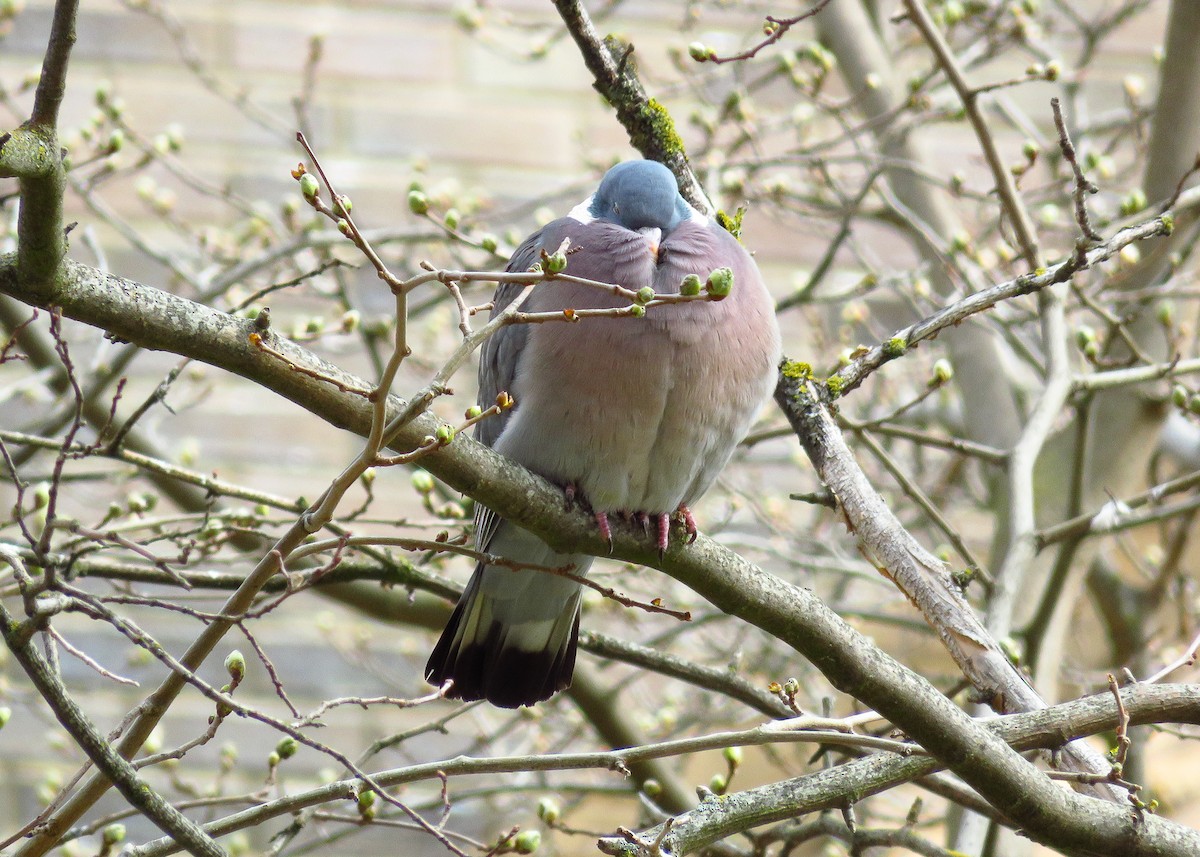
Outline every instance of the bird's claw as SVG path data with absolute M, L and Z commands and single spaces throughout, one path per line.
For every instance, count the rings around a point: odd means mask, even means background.
M 693 515 L 689 508 L 684 504 L 680 504 L 676 513 L 681 518 L 688 536 L 687 544 L 691 544 L 695 542 L 698 534 L 698 529 Z
M 691 544 L 696 540 L 698 531 L 695 520 L 689 508 L 681 503 L 674 514 L 664 513 L 652 514 L 642 511 L 630 512 L 626 510 L 615 512 L 624 522 L 640 526 L 647 536 L 651 535 L 650 522 L 654 522 L 655 543 L 661 560 L 669 547 L 671 521 L 674 516 L 682 523 L 688 536 L 686 544 Z M 594 518 L 601 535 L 607 543 L 609 555 L 613 552 L 614 546 L 610 524 L 606 512 L 594 512 Z M 574 484 L 569 484 L 565 489 L 569 504 L 576 499 L 576 490 Z
M 608 552 L 611 556 L 614 547 L 611 530 L 606 513 L 602 512 L 597 512 L 593 514 L 601 535 L 605 540 L 608 546 Z
M 657 543 L 660 559 L 664 556 L 669 544 L 670 517 L 666 512 L 655 516 L 657 527 Z

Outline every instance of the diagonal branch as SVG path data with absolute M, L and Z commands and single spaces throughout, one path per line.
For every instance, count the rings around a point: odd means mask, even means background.
M 194 823 L 190 821 L 139 777 L 132 765 L 118 754 L 68 694 L 61 682 L 21 629 L 21 625 L 0 605 L 0 630 L 9 648 L 64 728 L 85 752 L 105 778 L 112 782 L 129 802 L 191 854 L 207 857 L 225 857 L 226 852 Z
M 59 111 L 65 92 L 65 83 L 70 54 L 76 40 L 75 24 L 79 4 L 78 0 L 58 0 L 55 5 L 48 43 L 36 91 L 30 119 L 31 124 L 50 130 L 56 129 Z
M 636 73 L 632 45 L 625 45 L 621 57 L 614 54 L 615 39 L 601 39 L 580 0 L 554 0 L 555 6 L 579 49 L 586 66 L 594 78 L 594 87 L 613 107 L 632 144 L 644 157 L 662 162 L 675 173 L 682 195 L 695 207 L 704 213 L 712 213 L 714 209 L 690 166 L 682 141 L 666 108 L 655 99 L 648 97 Z

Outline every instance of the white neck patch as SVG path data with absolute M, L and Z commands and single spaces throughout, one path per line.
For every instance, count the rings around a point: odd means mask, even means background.
M 685 203 L 691 213 L 688 219 L 688 221 L 694 224 L 702 226 L 707 225 L 711 219 L 685 201 Z
M 587 224 L 596 219 L 590 210 L 595 195 L 589 197 L 572 209 L 568 215 L 572 219 L 582 224 Z

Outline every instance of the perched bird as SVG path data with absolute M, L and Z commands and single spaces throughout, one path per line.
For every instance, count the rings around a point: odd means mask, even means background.
M 606 534 L 608 513 L 631 513 L 656 522 L 660 548 L 666 548 L 670 514 L 682 511 L 691 532 L 695 531 L 688 509 L 714 481 L 773 389 L 781 347 L 772 301 L 752 258 L 732 235 L 686 202 L 671 171 L 655 161 L 628 161 L 610 168 L 594 194 L 569 213 L 532 234 L 513 254 L 507 270 L 522 272 L 569 239 L 572 252 L 565 274 L 665 294 L 678 294 L 685 276 L 695 274 L 704 282 L 714 270 L 727 266 L 733 273 L 733 288 L 726 299 L 651 306 L 642 318 L 585 318 L 581 322 L 505 326 L 485 342 L 480 356 L 478 401 L 486 408 L 505 390 L 517 403 L 511 411 L 478 423 L 477 439 L 586 500 Z M 575 580 L 536 571 L 479 564 L 428 662 L 425 678 L 435 685 L 454 680 L 449 696 L 512 708 L 544 700 L 570 684 L 578 639 L 581 587 Z M 591 556 L 557 554 L 535 536 L 482 508 L 477 518 L 477 549 L 523 563 L 554 567 L 573 563 L 576 575 L 587 573 Z M 534 312 L 629 306 L 629 300 L 583 284 L 549 280 L 535 287 L 522 309 Z M 523 287 L 514 283 L 498 287 L 494 312 L 502 310 Z

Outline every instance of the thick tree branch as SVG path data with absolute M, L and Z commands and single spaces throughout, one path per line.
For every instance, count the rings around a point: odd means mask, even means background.
M 940 764 L 931 757 L 883 752 L 812 774 L 723 797 L 678 818 L 669 843 L 672 853 L 682 855 L 729 834 L 763 823 L 843 805 L 848 792 L 865 797 L 937 770 Z M 776 740 L 837 740 L 838 734 L 793 732 L 769 728 L 738 733 L 725 733 L 602 752 L 485 758 L 464 757 L 380 772 L 374 778 L 387 788 L 446 775 L 453 777 L 493 773 L 589 769 L 616 769 L 711 747 L 744 746 Z M 981 731 L 1022 751 L 1060 746 L 1064 741 L 1110 729 L 1117 721 L 1117 703 L 1108 691 L 1038 712 L 991 720 L 979 725 Z M 1200 689 L 1190 685 L 1137 685 L 1121 690 L 1122 701 L 1132 723 L 1200 723 Z M 248 808 L 206 825 L 204 830 L 215 837 L 351 795 L 356 781 L 343 780 L 284 797 L 262 806 Z M 163 857 L 178 850 L 169 840 L 157 840 L 131 852 L 131 857 Z M 1104 852 L 1134 857 L 1147 852 Z
M 682 142 L 665 107 L 656 100 L 648 97 L 637 76 L 632 45 L 619 46 L 612 38 L 601 40 L 580 0 L 554 0 L 555 5 L 594 79 L 594 87 L 613 107 L 632 144 L 644 157 L 662 162 L 675 173 L 683 196 L 700 211 L 711 214 L 715 209 L 704 192 L 688 161 Z M 620 48 L 621 56 L 615 55 L 614 50 Z
M 841 809 L 849 793 L 860 799 L 877 794 L 902 782 L 928 775 L 939 768 L 936 762 L 924 756 L 900 757 L 880 753 L 800 777 L 726 795 L 674 820 L 669 838 L 673 854 L 689 854 L 724 837 L 761 825 L 823 810 Z M 985 725 L 1018 751 L 1058 748 L 1064 742 L 1112 728 L 1118 718 L 1118 705 L 1110 693 L 1105 692 L 1039 711 L 987 721 Z M 1122 689 L 1121 698 L 1134 723 L 1165 722 L 1196 723 L 1200 718 L 1200 689 L 1193 685 L 1138 685 Z M 625 841 L 615 838 L 601 840 L 601 849 L 607 853 L 638 857 Z M 653 839 L 662 831 L 660 825 L 641 833 L 644 839 Z M 1118 850 L 1103 853 L 1132 857 L 1135 852 Z

